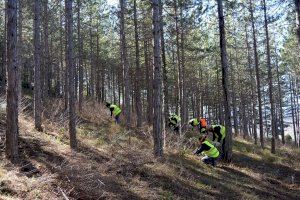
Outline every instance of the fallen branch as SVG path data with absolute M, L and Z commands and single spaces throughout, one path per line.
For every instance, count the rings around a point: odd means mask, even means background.
M 69 198 L 67 196 L 59 186 L 59 189 L 61 192 L 65 200 L 69 200 Z
M 103 185 L 105 185 L 103 182 L 98 179 L 97 180 Z

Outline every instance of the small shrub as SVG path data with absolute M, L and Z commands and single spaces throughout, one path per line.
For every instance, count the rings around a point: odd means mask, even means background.
M 96 145 L 99 146 L 103 145 L 105 142 L 105 140 L 103 136 L 99 136 L 97 139 Z
M 59 132 L 63 134 L 66 132 L 66 129 L 63 127 L 59 129 Z
M 161 199 L 164 200 L 172 200 L 173 199 L 173 195 L 172 192 L 168 191 L 163 191 L 161 195 L 162 196 Z
M 289 134 L 285 136 L 285 138 L 286 142 L 291 143 L 292 141 L 292 139 L 291 134 L 290 136 Z
M 185 157 L 186 154 L 189 154 L 189 151 L 187 149 L 183 149 L 183 148 L 179 150 L 178 155 L 181 157 Z
M 262 154 L 262 158 L 268 162 L 274 163 L 274 162 L 278 161 L 278 157 L 274 156 L 276 155 L 270 154 L 272 153 L 268 150 L 267 149 L 263 150 Z

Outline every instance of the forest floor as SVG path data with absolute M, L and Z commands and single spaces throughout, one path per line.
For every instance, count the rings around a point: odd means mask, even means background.
M 157 160 L 153 157 L 151 129 L 145 127 L 142 131 L 132 130 L 127 131 L 114 123 L 103 106 L 87 104 L 77 121 L 78 151 L 71 151 L 69 147 L 68 133 L 66 128 L 65 113 L 60 108 L 64 104 L 57 100 L 52 100 L 51 114 L 44 112 L 44 132 L 35 132 L 32 116 L 32 107 L 27 105 L 20 117 L 20 142 L 21 162 L 16 166 L 9 163 L 5 158 L 2 145 L 0 141 L 0 199 L 45 199 L 49 200 L 58 199 L 148 199 L 286 199 L 300 199 L 300 150 L 284 146 L 278 147 L 276 155 L 269 154 L 269 146 L 263 151 L 251 142 L 235 137 L 233 159 L 232 164 L 218 163 L 218 167 L 214 168 L 202 164 L 200 157 L 192 155 L 192 145 L 188 145 L 190 140 L 183 142 L 175 138 L 167 140 L 167 146 L 164 159 Z M 0 135 L 4 134 L 5 117 L 3 107 L 0 117 Z

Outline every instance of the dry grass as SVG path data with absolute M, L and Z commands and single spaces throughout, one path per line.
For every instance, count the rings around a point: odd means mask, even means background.
M 192 155 L 191 151 L 194 146 L 195 137 L 188 133 L 181 137 L 174 136 L 172 132 L 167 132 L 165 159 L 157 160 L 153 157 L 151 128 L 145 127 L 140 130 L 126 130 L 120 126 L 114 124 L 105 107 L 95 102 L 85 102 L 83 112 L 78 115 L 78 138 L 79 142 L 78 151 L 74 152 L 69 149 L 68 131 L 66 126 L 67 116 L 63 111 L 63 103 L 57 100 L 48 105 L 47 109 L 54 112 L 44 113 L 44 132 L 35 132 L 29 105 L 20 117 L 22 162 L 17 166 L 13 166 L 5 160 L 1 152 L 0 173 L 0 199 L 63 199 L 63 193 L 71 199 L 224 199 L 299 199 L 300 186 L 299 180 L 300 174 L 299 170 L 300 154 L 287 147 L 280 147 L 275 158 L 266 151 L 257 150 L 253 144 L 238 138 L 234 144 L 234 162 L 229 165 L 220 162 L 218 167 L 214 169 L 201 163 L 198 157 Z M 295 164 L 288 164 L 294 160 Z

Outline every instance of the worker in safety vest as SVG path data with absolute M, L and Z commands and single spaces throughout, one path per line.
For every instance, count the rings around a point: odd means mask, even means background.
M 208 126 L 207 131 L 208 133 L 212 133 L 213 135 L 212 143 L 217 147 L 218 147 L 220 151 L 222 152 L 221 154 L 221 158 L 223 158 L 225 150 L 225 142 L 226 130 L 225 126 L 221 125 L 213 125 L 209 127 Z M 221 148 L 219 148 L 220 144 L 221 146 Z M 218 139 L 217 140 L 217 141 L 214 140 Z M 222 142 L 222 146 L 221 144 Z
M 224 140 L 226 135 L 226 130 L 225 126 L 221 125 L 213 125 L 207 128 L 207 132 L 209 133 L 209 132 L 213 134 L 213 138 L 212 141 L 215 141 L 217 138 L 216 146 L 219 146 L 222 141 L 224 144 Z
M 217 148 L 211 143 L 206 139 L 208 137 L 206 135 L 199 137 L 199 141 L 200 145 L 199 148 L 195 151 L 194 152 L 195 155 L 198 155 L 201 154 L 205 156 L 201 159 L 205 164 L 210 164 L 215 167 L 216 165 L 216 161 L 220 154 Z
M 107 107 L 109 108 L 111 112 L 111 116 L 115 115 L 113 116 L 115 117 L 115 121 L 118 125 L 120 122 L 120 115 L 122 111 L 123 110 L 119 109 L 121 108 L 116 105 L 106 102 L 106 107 Z
M 178 115 L 174 114 L 171 114 L 169 118 L 169 121 L 168 126 L 173 128 L 174 131 L 178 133 L 179 131 L 181 119 Z
M 196 127 L 200 130 L 198 131 L 203 134 L 206 133 L 207 123 L 205 118 L 200 118 L 198 121 L 198 118 L 194 118 L 190 120 L 189 119 L 189 123 L 192 127 Z

